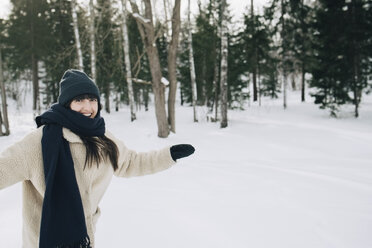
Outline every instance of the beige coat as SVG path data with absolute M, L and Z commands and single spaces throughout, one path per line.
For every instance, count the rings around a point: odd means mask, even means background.
M 70 144 L 71 153 L 74 163 L 76 178 L 81 196 L 84 210 L 88 234 L 94 248 L 94 236 L 96 223 L 100 214 L 99 203 L 103 196 L 113 176 L 126 177 L 139 176 L 153 173 L 164 170 L 170 167 L 175 163 L 171 157 L 169 147 L 156 151 L 145 153 L 137 153 L 126 148 L 123 143 L 115 138 L 107 131 L 105 135 L 114 141 L 118 147 L 119 153 L 118 163 L 119 167 L 115 173 L 110 162 L 100 164 L 98 170 L 96 166 L 83 170 L 84 166 L 86 151 L 84 145 L 79 137 L 68 129 L 63 128 L 63 136 Z M 0 190 L 18 182 L 23 182 L 23 248 L 38 248 L 42 206 L 45 189 L 44 173 L 41 146 L 42 128 L 39 128 L 28 135 L 20 141 L 7 148 L 0 156 Z

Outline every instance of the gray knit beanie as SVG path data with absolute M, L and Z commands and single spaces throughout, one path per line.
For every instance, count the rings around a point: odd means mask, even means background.
M 60 88 L 58 100 L 58 104 L 64 105 L 72 100 L 74 97 L 85 94 L 90 94 L 95 95 L 100 103 L 100 93 L 97 87 L 91 78 L 90 78 L 83 72 L 78 70 L 72 69 L 68 69 L 64 74 L 60 82 Z

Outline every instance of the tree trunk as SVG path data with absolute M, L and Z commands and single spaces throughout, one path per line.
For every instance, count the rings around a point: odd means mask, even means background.
M 189 58 L 190 74 L 192 93 L 192 98 L 193 114 L 194 122 L 198 122 L 196 104 L 197 95 L 196 90 L 196 79 L 195 68 L 193 51 L 192 42 L 192 32 L 190 16 L 191 15 L 190 10 L 190 0 L 188 0 L 188 42 Z
M 219 98 L 218 83 L 219 65 L 218 61 L 219 55 L 219 49 L 216 49 L 216 56 L 214 68 L 214 76 L 213 80 L 214 94 L 214 102 L 215 116 L 214 121 L 217 121 L 218 119 L 218 108 Z
M 257 51 L 256 46 L 257 46 L 255 38 L 254 37 L 253 43 L 253 47 L 254 51 L 252 61 L 253 61 L 252 66 L 253 66 L 252 71 L 253 92 L 253 100 L 254 102 L 258 100 L 258 96 L 257 81 L 257 64 L 256 66 L 257 60 Z M 255 28 L 254 15 L 254 2 L 255 1 L 251 0 L 251 17 L 253 21 L 253 28 Z M 254 32 L 255 34 L 255 31 Z
M 206 62 L 207 55 L 205 51 L 203 56 L 202 71 L 202 80 L 200 97 L 198 102 L 200 105 L 207 106 L 208 99 L 206 87 L 207 83 L 207 60 Z
M 168 43 L 170 40 L 169 27 L 168 12 L 167 1 L 165 0 L 163 0 L 164 8 L 165 23 L 165 27 L 166 39 Z
M 148 90 L 149 92 L 147 85 L 145 88 L 144 86 L 143 93 L 143 97 L 144 101 L 145 111 L 148 111 L 149 95 L 149 94 Z
M 0 125 L 2 135 L 10 135 L 8 118 L 7 107 L 6 94 L 4 82 L 2 60 L 2 55 L 1 46 L 0 48 L 0 86 L 1 92 L 2 104 L 3 124 L 5 128 L 5 134 L 3 131 L 1 126 Z
M 283 71 L 283 83 L 282 81 L 283 85 L 283 108 L 286 109 L 287 107 L 287 84 L 288 86 L 287 80 L 287 76 L 285 71 Z
M 122 6 L 122 24 L 123 42 L 124 56 L 126 75 L 126 79 L 128 86 L 128 96 L 131 114 L 131 121 L 137 120 L 136 119 L 136 112 L 134 104 L 134 98 L 132 82 L 132 77 L 130 60 L 129 53 L 129 44 L 127 26 L 126 22 L 127 14 L 126 0 L 121 0 Z
M 220 54 L 220 50 L 221 48 L 222 47 L 218 46 L 218 38 L 220 34 L 217 30 L 215 38 L 216 37 L 217 37 L 214 43 L 215 49 L 216 55 L 215 53 L 214 68 L 213 82 L 214 94 L 214 109 L 215 113 L 214 120 L 212 121 L 216 122 L 218 121 L 218 117 L 219 97 L 219 70 L 220 64 L 219 65 Z M 213 27 L 214 26 L 218 26 L 216 18 L 212 18 Z
M 157 121 L 158 131 L 158 136 L 164 138 L 168 137 L 169 133 L 169 129 L 166 112 L 165 105 L 165 86 L 161 82 L 162 75 L 160 61 L 158 51 L 156 46 L 155 33 L 152 19 L 152 11 L 151 4 L 150 0 L 144 0 L 145 8 L 145 15 L 146 21 L 143 20 L 143 18 L 134 16 L 136 20 L 142 40 L 145 46 L 149 61 L 150 66 L 150 70 L 152 78 L 152 84 L 155 100 L 155 112 Z M 134 1 L 130 1 L 132 7 L 133 13 L 139 14 L 138 7 Z
M 76 46 L 77 52 L 78 66 L 79 70 L 84 70 L 83 63 L 83 58 L 82 53 L 80 40 L 78 26 L 78 21 L 76 9 L 76 0 L 71 0 L 71 7 L 73 22 L 74 33 Z
M 175 0 L 175 3 L 172 16 L 172 36 L 168 51 L 168 78 L 169 82 L 168 109 L 168 118 L 170 129 L 174 134 L 176 132 L 175 121 L 175 105 L 177 85 L 177 76 L 176 72 L 177 66 L 176 59 L 177 61 L 177 50 L 179 41 L 180 23 L 181 22 L 180 17 L 180 0 Z
M 40 109 L 39 102 L 39 87 L 38 66 L 38 62 L 37 57 L 35 53 L 35 37 L 34 16 L 34 4 L 32 0 L 31 1 L 27 1 L 30 15 L 31 16 L 30 21 L 31 45 L 31 66 L 32 74 L 33 94 L 33 107 L 34 115 L 40 114 L 39 113 Z
M 108 113 L 110 113 L 110 84 L 111 83 L 107 82 L 104 87 L 104 91 L 105 107 L 105 111 Z
M 286 65 L 285 58 L 286 60 L 285 53 L 286 52 L 285 45 L 285 39 L 286 39 L 285 35 L 284 16 L 284 5 L 283 0 L 281 0 L 281 14 L 282 30 L 281 34 L 282 42 L 282 58 L 283 82 L 283 108 L 286 109 L 287 107 L 287 76 Z
M 33 51 L 31 55 L 32 69 L 32 73 L 33 91 L 33 110 L 35 111 L 35 115 L 39 114 L 40 110 L 39 87 L 38 65 L 38 59 L 37 61 L 36 56 Z
M 227 95 L 227 86 L 228 54 L 228 41 L 227 37 L 228 33 L 227 26 L 226 7 L 227 8 L 226 4 L 226 0 L 222 0 L 221 5 L 222 5 L 221 18 L 222 18 L 221 23 L 221 74 L 220 78 L 221 96 L 221 119 L 220 128 L 224 128 L 228 126 L 227 113 L 227 106 L 228 108 L 227 100 L 228 102 Z
M 301 101 L 304 102 L 305 102 L 305 69 L 304 62 L 302 62 L 302 69 L 301 67 L 302 72 L 301 75 L 302 73 L 301 78 Z
M 291 73 L 291 86 L 293 91 L 296 91 L 297 89 L 296 85 L 295 74 L 293 73 Z
M 94 82 L 97 83 L 96 81 L 97 79 L 96 64 L 96 60 L 95 41 L 95 16 L 94 9 L 93 0 L 90 0 L 89 5 L 89 12 L 90 21 L 89 25 L 90 41 L 91 45 L 90 50 L 91 54 L 91 75 Z
M 257 74 L 258 82 L 258 98 L 259 106 L 261 106 L 261 98 L 262 100 L 261 96 L 262 98 L 261 91 L 261 82 L 260 71 L 258 67 L 257 72 L 258 76 Z
M 301 39 L 302 46 L 301 57 L 301 75 L 301 101 L 304 102 L 305 102 L 305 76 L 306 70 L 305 72 L 306 57 L 305 52 L 306 54 L 305 43 L 305 37 L 304 26 L 305 26 L 304 22 L 304 18 L 301 18 L 300 23 L 301 21 L 301 34 L 302 32 Z M 304 0 L 301 0 L 300 2 L 301 12 L 301 16 L 305 17 L 304 16 Z
M 257 82 L 256 68 L 255 64 L 252 69 L 253 71 L 252 75 L 253 89 L 253 100 L 254 102 L 257 101 L 258 97 Z
M 361 95 L 361 91 L 358 86 L 360 78 L 360 74 L 359 63 L 360 60 L 359 55 L 359 45 L 357 41 L 355 36 L 353 36 L 352 44 L 353 68 L 353 86 L 354 104 L 355 108 L 354 113 L 355 118 L 359 118 L 359 106 Z M 355 0 L 352 0 L 352 23 L 353 29 L 357 29 L 356 21 L 357 15 L 356 17 Z

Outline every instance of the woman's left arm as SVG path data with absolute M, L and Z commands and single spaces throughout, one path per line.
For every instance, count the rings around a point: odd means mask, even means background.
M 154 151 L 146 152 L 138 152 L 128 149 L 122 142 L 118 142 L 117 144 L 119 151 L 118 168 L 115 172 L 115 175 L 121 177 L 126 177 L 141 176 L 155 173 L 169 168 L 176 163 L 172 158 L 170 151 L 170 147 L 162 148 L 164 149 Z
M 176 160 L 183 157 L 188 156 L 194 152 L 194 148 L 190 145 L 177 145 L 169 147 L 164 148 L 159 150 L 147 152 L 138 152 L 131 150 L 126 147 L 122 141 L 118 140 L 113 136 L 109 133 L 108 137 L 113 140 L 116 144 L 119 151 L 118 168 L 115 172 L 115 175 L 121 177 L 126 177 L 141 176 L 151 174 L 162 171 L 169 168 L 176 163 Z
M 30 175 L 29 167 L 35 162 L 34 157 L 38 155 L 34 153 L 37 146 L 36 142 L 34 142 L 35 138 L 35 134 L 32 133 L 28 135 L 22 140 L 13 144 L 9 147 L 4 150 L 0 155 L 0 189 L 10 186 L 18 182 L 24 181 L 30 179 Z

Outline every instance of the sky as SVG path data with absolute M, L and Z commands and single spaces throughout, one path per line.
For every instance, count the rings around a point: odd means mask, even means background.
M 250 0 L 227 0 L 228 4 L 230 4 L 230 6 L 231 14 L 235 17 L 240 17 L 246 9 L 246 6 L 250 5 Z M 1 18 L 5 18 L 10 13 L 11 3 L 10 5 L 10 0 L 0 0 L 0 16 Z M 254 0 L 254 4 L 260 9 L 262 9 L 262 6 L 268 2 L 270 0 Z M 197 1 L 195 0 L 191 0 L 191 8 L 193 12 L 197 10 Z M 182 11 L 185 11 L 187 8 L 187 0 L 182 0 L 181 5 Z M 78 0 L 78 2 L 87 2 L 87 0 Z M 206 0 L 202 0 L 202 2 L 206 2 Z M 159 1 L 161 0 L 157 0 L 155 1 Z

